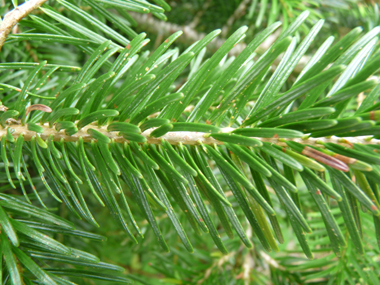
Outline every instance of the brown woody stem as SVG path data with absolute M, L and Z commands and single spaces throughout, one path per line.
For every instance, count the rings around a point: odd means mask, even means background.
M 33 11 L 34 10 L 40 7 L 43 3 L 47 1 L 48 0 L 30 0 L 18 6 L 14 9 L 5 15 L 4 20 L 3 18 L 0 27 L 0 51 L 8 35 L 11 31 L 14 26 L 23 18 Z

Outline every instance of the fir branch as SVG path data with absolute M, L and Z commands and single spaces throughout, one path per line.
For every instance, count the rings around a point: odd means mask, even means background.
M 27 2 L 26 2 L 21 5 L 18 6 L 14 9 L 5 15 L 5 16 L 1 23 L 0 28 L 0 51 L 4 43 L 12 29 L 21 19 L 25 17 L 29 14 L 34 10 L 40 7 L 43 3 L 47 1 L 48 0 L 31 0 Z
M 3 239 L 0 249 L 5 257 L 2 276 L 12 272 L 10 278 L 15 281 L 19 274 L 25 283 L 36 282 L 48 275 L 55 278 L 59 275 L 98 278 L 111 281 L 111 275 L 68 267 L 58 269 L 46 262 L 48 269 L 36 265 L 48 260 L 94 268 L 122 271 L 89 255 L 83 261 L 67 255 L 71 242 L 48 240 L 53 248 L 46 250 L 44 232 L 89 237 L 99 240 L 103 238 L 78 230 L 49 213 L 60 201 L 70 213 L 69 221 L 79 218 L 110 238 L 106 250 L 117 263 L 118 254 L 112 243 L 123 236 L 111 228 L 116 224 L 128 235 L 128 248 L 132 248 L 138 237 L 146 237 L 140 252 L 147 260 L 149 252 L 157 252 L 153 234 L 164 251 L 172 250 L 172 258 L 177 259 L 175 279 L 218 284 L 222 275 L 234 275 L 234 279 L 242 278 L 247 284 L 264 274 L 256 267 L 264 264 L 266 275 L 280 276 L 281 283 L 297 274 L 301 284 L 332 273 L 327 266 L 321 266 L 311 275 L 302 271 L 322 264 L 319 249 L 360 263 L 348 276 L 369 284 L 368 278 L 359 272 L 361 264 L 373 269 L 372 262 L 363 263 L 353 255 L 379 256 L 378 250 L 371 254 L 376 238 L 380 244 L 379 184 L 380 179 L 379 128 L 380 115 L 378 99 L 380 90 L 377 80 L 367 79 L 377 72 L 380 56 L 376 43 L 380 29 L 376 28 L 357 40 L 362 29 L 355 29 L 330 49 L 331 38 L 323 44 L 296 80 L 293 76 L 299 63 L 316 47 L 310 45 L 320 31 L 323 21 L 319 21 L 299 44 L 294 36 L 306 19 L 308 12 L 303 12 L 281 35 L 274 32 L 281 24 L 275 23 L 256 36 L 236 58 L 225 57 L 247 35 L 245 27 L 240 28 L 215 51 L 210 59 L 204 59 L 204 49 L 221 31 L 214 31 L 182 53 L 169 47 L 180 36 L 180 32 L 173 34 L 151 54 L 139 51 L 149 41 L 144 33 L 137 35 L 125 22 L 134 22 L 126 12 L 119 18 L 106 8 L 124 5 L 163 19 L 168 8 L 164 0 L 154 0 L 155 5 L 140 0 L 102 1 L 106 6 L 94 4 L 99 1 L 86 1 L 92 8 L 86 13 L 79 5 L 80 1 L 58 0 L 66 9 L 63 17 L 58 6 L 19 24 L 37 30 L 10 37 L 5 48 L 25 48 L 21 41 L 46 42 L 59 48 L 72 45 L 90 56 L 78 59 L 77 68 L 43 62 L 31 65 L 28 54 L 12 53 L 0 68 L 9 70 L 1 76 L 3 92 L 0 134 L 1 142 L 2 190 L 24 196 L 22 200 L 32 204 L 36 198 L 48 213 L 7 194 L 0 194 L 0 225 Z M 217 247 L 224 255 L 202 255 L 203 270 L 199 270 L 199 255 L 189 255 L 176 245 L 179 237 L 188 252 L 201 248 L 211 253 Z M 156 254 L 156 269 L 167 277 L 172 277 L 169 255 Z M 276 255 L 268 255 L 262 251 L 297 251 L 296 261 L 288 254 L 283 263 Z M 269 50 L 253 61 L 254 52 L 268 42 Z M 234 239 L 234 231 L 242 242 L 240 247 L 225 241 L 224 235 Z M 317 256 L 318 263 L 299 262 L 301 249 L 309 260 Z M 326 261 L 334 265 L 334 273 L 343 274 L 332 254 Z M 99 210 L 95 201 L 107 208 L 111 215 L 93 214 Z M 363 91 L 365 96 L 360 108 L 353 99 Z M 288 243 L 285 249 L 281 244 L 296 237 L 300 244 Z M 210 234 L 208 239 L 193 238 L 202 232 Z M 294 231 L 283 225 L 285 215 Z M 71 53 L 64 53 L 62 57 L 70 63 Z M 31 281 L 24 267 L 36 276 Z M 148 222 L 153 231 L 145 231 Z M 270 71 L 273 64 L 278 65 L 274 72 Z M 116 275 L 112 281 L 123 282 Z M 110 215 L 116 223 L 108 222 Z M 356 250 L 348 250 L 354 243 Z M 52 249 L 63 251 L 58 255 Z

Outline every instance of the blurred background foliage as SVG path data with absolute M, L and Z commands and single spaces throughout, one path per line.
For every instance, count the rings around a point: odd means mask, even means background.
M 310 11 L 310 15 L 299 31 L 304 34 L 308 32 L 313 23 L 320 19 L 326 20 L 319 37 L 326 35 L 338 37 L 342 37 L 354 27 L 362 26 L 366 32 L 380 24 L 379 7 L 376 0 L 271 0 L 188 0 L 172 0 L 168 2 L 173 9 L 166 13 L 168 19 L 166 25 L 162 23 L 156 25 L 144 24 L 144 20 L 152 15 L 144 15 L 137 18 L 138 22 L 137 31 L 148 32 L 152 44 L 158 45 L 161 37 L 165 37 L 168 32 L 173 32 L 170 23 L 182 26 L 185 32 L 178 42 L 186 41 L 186 30 L 190 28 L 196 32 L 206 34 L 216 29 L 222 29 L 222 37 L 227 38 L 241 26 L 246 24 L 249 28 L 245 42 L 250 42 L 254 36 L 276 21 L 282 21 L 283 30 L 305 10 Z M 193 33 L 189 31 L 191 43 Z M 318 44 L 322 39 L 314 41 Z M 153 41 L 158 36 L 158 42 Z

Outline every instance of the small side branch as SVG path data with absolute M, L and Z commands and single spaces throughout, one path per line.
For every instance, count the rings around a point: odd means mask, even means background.
M 207 35 L 205 33 L 201 33 L 197 31 L 192 27 L 188 25 L 178 25 L 173 23 L 161 21 L 156 19 L 150 14 L 143 14 L 131 12 L 131 14 L 138 24 L 139 28 L 150 33 L 155 34 L 161 35 L 164 37 L 168 37 L 173 33 L 177 31 L 182 30 L 184 34 L 175 41 L 178 42 L 183 42 L 186 44 L 191 44 L 196 41 L 199 41 Z M 214 52 L 222 46 L 226 39 L 216 38 L 208 45 L 208 49 L 212 52 Z M 234 48 L 229 51 L 229 56 L 236 56 L 242 52 L 247 45 L 244 43 L 238 43 Z
M 5 15 L 4 19 L 2 21 L 0 27 L 0 51 L 8 35 L 11 31 L 14 26 L 23 18 L 33 11 L 34 10 L 40 7 L 43 3 L 47 1 L 48 0 L 30 0 L 17 7 Z

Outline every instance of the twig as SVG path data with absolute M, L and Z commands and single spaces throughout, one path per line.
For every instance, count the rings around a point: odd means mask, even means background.
M 193 29 L 199 24 L 200 19 L 204 14 L 207 10 L 211 4 L 212 1 L 211 0 L 207 0 L 203 5 L 201 10 L 199 10 L 197 14 L 194 17 L 192 21 L 188 26 Z
M 278 263 L 278 262 L 269 255 L 263 251 L 260 251 L 260 254 L 266 262 L 272 266 L 277 269 L 284 270 L 285 270 L 285 268 L 279 264 Z
M 245 11 L 246 11 L 248 5 L 253 1 L 249 0 L 243 0 L 239 5 L 232 15 L 231 15 L 222 29 L 222 33 L 221 33 L 224 37 L 228 34 L 229 30 L 229 29 L 237 19 L 238 19 L 245 15 Z
M 5 41 L 8 35 L 11 31 L 14 26 L 24 17 L 26 16 L 34 10 L 40 7 L 43 3 L 47 1 L 48 0 L 31 0 L 23 4 L 18 6 L 14 9 L 5 15 L 5 16 L 1 23 L 0 28 L 0 51 Z
M 167 37 L 173 33 L 181 30 L 183 31 L 183 35 L 177 39 L 177 42 L 184 42 L 187 44 L 191 44 L 196 41 L 200 40 L 206 36 L 206 34 L 197 32 L 195 29 L 187 25 L 182 26 L 172 23 L 157 20 L 150 14 L 131 13 L 131 14 L 138 24 L 139 28 L 150 33 L 147 34 L 161 34 Z M 214 52 L 220 48 L 226 39 L 216 38 L 209 44 L 208 48 L 213 52 Z M 246 43 L 238 43 L 234 48 L 229 51 L 229 56 L 237 56 L 246 47 Z
M 91 124 L 84 127 L 74 134 L 70 136 L 65 134 L 64 130 L 58 131 L 46 123 L 42 125 L 43 131 L 40 135 L 42 139 L 48 139 L 50 135 L 53 135 L 53 141 L 59 141 L 62 139 L 67 142 L 77 142 L 81 136 L 85 142 L 89 142 L 93 140 L 92 136 L 86 132 L 90 128 L 94 129 L 116 142 L 121 143 L 128 141 L 125 139 L 116 132 L 111 132 L 107 131 L 107 125 L 99 127 L 97 124 Z M 223 145 L 224 143 L 213 138 L 202 132 L 191 132 L 187 131 L 169 132 L 158 138 L 150 137 L 151 132 L 156 128 L 152 128 L 143 132 L 141 135 L 147 139 L 147 143 L 154 144 L 162 144 L 161 140 L 163 139 L 174 145 L 178 145 L 179 143 L 191 145 L 198 145 L 200 142 L 211 145 L 215 144 L 219 145 Z M 352 137 L 334 137 L 308 138 L 294 138 L 290 139 L 278 138 L 266 138 L 256 137 L 256 139 L 266 142 L 272 143 L 281 146 L 286 146 L 285 141 L 294 141 L 303 144 L 322 147 L 321 143 L 325 143 L 329 142 L 348 147 L 350 147 L 354 144 L 379 144 L 380 140 L 369 138 L 364 136 Z M 23 133 L 25 141 L 29 141 L 37 134 L 33 131 L 28 130 L 27 125 L 22 125 L 13 123 L 7 126 L 13 130 L 12 135 L 16 140 Z M 0 138 L 7 134 L 7 128 L 0 127 Z M 233 131 L 235 128 L 223 128 L 222 132 L 227 133 Z

